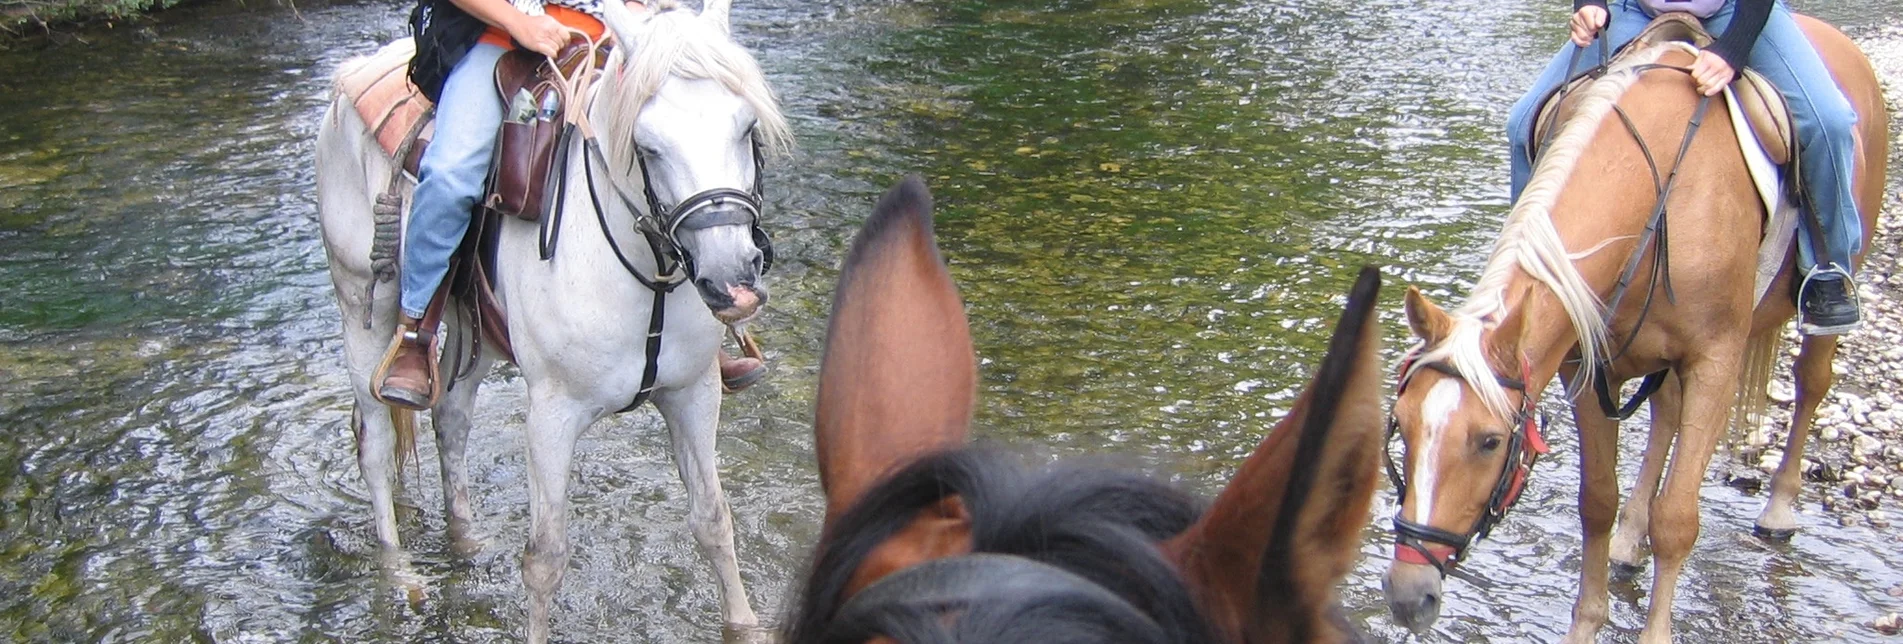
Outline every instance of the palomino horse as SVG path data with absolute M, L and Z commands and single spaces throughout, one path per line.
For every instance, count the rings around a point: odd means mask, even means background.
M 1770 367 L 1793 309 L 1795 267 L 1787 262 L 1762 301 L 1754 301 L 1754 277 L 1765 210 L 1749 176 L 1723 103 L 1701 103 L 1684 68 L 1693 58 L 1681 44 L 1635 45 L 1602 76 L 1573 91 L 1528 187 L 1514 208 L 1468 303 L 1449 314 L 1412 290 L 1406 298 L 1406 316 L 1421 345 L 1406 363 L 1392 417 L 1405 443 L 1396 553 L 1383 584 L 1398 622 L 1422 630 L 1438 616 L 1442 577 L 1516 498 L 1540 442 L 1533 401 L 1557 373 L 1567 384 L 1582 445 L 1580 507 L 1584 538 L 1581 585 L 1568 642 L 1590 642 L 1606 621 L 1609 561 L 1635 562 L 1639 535 L 1649 536 L 1656 566 L 1643 642 L 1669 642 L 1674 591 L 1683 564 L 1699 533 L 1699 488 L 1735 401 L 1741 423 L 1758 415 Z M 1875 230 L 1887 154 L 1887 119 L 1872 67 L 1847 37 L 1819 21 L 1798 18 L 1859 115 L 1859 153 L 1855 189 L 1867 233 Z M 1601 368 L 1614 393 L 1629 378 L 1670 370 L 1652 401 L 1652 433 L 1618 539 L 1611 538 L 1617 506 L 1617 420 L 1609 419 L 1588 381 Z M 1806 337 L 1796 364 L 1798 402 L 1787 449 L 1759 526 L 1760 532 L 1789 534 L 1802 451 L 1814 410 L 1830 385 L 1836 337 Z M 1614 311 L 1603 310 L 1636 247 L 1648 261 L 1662 251 L 1670 269 L 1639 277 Z M 1643 149 L 1648 147 L 1659 168 L 1678 168 L 1666 198 L 1660 245 L 1637 248 L 1661 196 Z M 1712 105 L 1684 147 L 1695 105 Z
M 1377 478 L 1380 429 L 1376 271 L 1363 269 L 1317 376 L 1287 418 L 1271 431 L 1210 506 L 1149 478 L 1111 471 L 1057 466 L 1028 470 L 997 452 L 964 448 L 977 385 L 973 348 L 959 296 L 934 244 L 929 196 L 920 180 L 911 177 L 885 195 L 855 241 L 840 273 L 819 387 L 814 439 L 828 510 L 811 571 L 785 635 L 788 642 L 1327 642 L 1359 639 L 1337 607 L 1335 586 L 1355 561 Z
M 714 451 L 721 392 L 714 357 L 726 327 L 751 317 L 766 296 L 757 285 L 765 249 L 756 244 L 759 153 L 787 142 L 788 129 L 756 63 L 728 34 L 729 1 L 709 0 L 700 16 L 660 1 L 639 17 L 619 2 L 606 2 L 606 22 L 618 42 L 585 112 L 586 122 L 600 125 L 605 141 L 575 141 L 568 149 L 561 217 L 545 235 L 534 223 L 510 219 L 499 224 L 495 294 L 511 315 L 509 340 L 528 389 L 527 439 L 531 526 L 521 572 L 528 590 L 528 639 L 546 641 L 550 603 L 568 566 L 567 485 L 577 439 L 592 424 L 648 394 L 668 426 L 675 460 L 688 494 L 690 532 L 715 571 L 722 617 L 728 627 L 743 630 L 758 626 L 737 568 L 731 517 L 718 477 Z M 388 551 L 401 553 L 391 495 L 414 416 L 397 410 L 385 415 L 371 395 L 371 376 L 393 331 L 397 288 L 371 292 L 372 200 L 390 175 L 392 159 L 376 144 L 358 113 L 341 97 L 332 103 L 317 140 L 320 217 L 343 321 L 346 361 L 352 377 L 359 464 L 371 495 L 378 538 Z M 465 447 L 480 378 L 498 356 L 492 343 L 484 343 L 467 380 L 450 387 L 433 410 L 450 537 L 468 548 L 472 517 L 466 482 Z M 446 345 L 457 346 L 477 331 L 462 315 L 450 315 Z M 668 311 L 658 340 L 651 340 L 650 315 L 658 305 Z M 686 268 L 661 275 L 655 249 Z M 537 248 L 551 236 L 559 241 L 546 261 Z

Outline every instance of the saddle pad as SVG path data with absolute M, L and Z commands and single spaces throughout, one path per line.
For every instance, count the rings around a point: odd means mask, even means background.
M 413 39 L 405 37 L 389 43 L 371 55 L 354 59 L 344 64 L 337 75 L 336 91 L 350 100 L 384 152 L 393 157 L 414 124 L 429 111 L 431 104 L 408 80 L 406 70 L 414 51 Z
M 1736 93 L 1727 87 L 1725 97 L 1733 128 L 1741 145 L 1742 154 L 1767 214 L 1758 256 L 1754 288 L 1754 303 L 1760 303 L 1786 262 L 1795 238 L 1798 214 L 1796 207 L 1786 195 L 1779 170 L 1757 136 Z

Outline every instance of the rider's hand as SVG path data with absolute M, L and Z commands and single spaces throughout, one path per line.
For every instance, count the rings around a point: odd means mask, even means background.
M 1583 48 L 1591 44 L 1595 37 L 1597 32 L 1605 26 L 1608 18 L 1607 8 L 1596 5 L 1588 5 L 1579 8 L 1573 15 L 1570 21 L 1571 40 L 1577 46 Z
M 512 39 L 523 47 L 552 58 L 569 42 L 570 36 L 568 29 L 560 23 L 547 15 L 524 16 L 509 26 L 507 30 Z
M 1691 75 L 1698 85 L 1698 91 L 1702 94 L 1708 96 L 1717 94 L 1730 84 L 1735 77 L 1736 72 L 1724 58 L 1710 51 L 1699 51 L 1697 59 L 1691 67 Z

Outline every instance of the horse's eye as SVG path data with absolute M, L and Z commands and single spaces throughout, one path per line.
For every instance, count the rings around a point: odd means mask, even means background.
M 1500 448 L 1502 440 L 1498 435 L 1490 435 L 1483 438 L 1479 446 L 1481 453 L 1490 453 Z

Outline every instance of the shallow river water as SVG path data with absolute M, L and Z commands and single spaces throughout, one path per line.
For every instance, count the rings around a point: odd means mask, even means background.
M 747 584 L 762 615 L 776 615 L 816 533 L 821 508 L 808 428 L 819 348 L 836 263 L 874 196 L 903 173 L 923 173 L 938 195 L 940 240 L 965 293 L 982 363 L 981 436 L 1064 454 L 1111 454 L 1210 492 L 1287 407 L 1315 360 L 1356 265 L 1387 267 L 1389 355 L 1401 344 L 1397 286 L 1410 283 L 1450 300 L 1470 286 L 1505 210 L 1504 113 L 1560 39 L 1567 2 L 1132 0 L 740 0 L 734 30 L 760 58 L 794 123 L 799 149 L 770 166 L 768 224 L 780 246 L 770 310 L 755 327 L 775 364 L 771 380 L 727 401 L 719 446 Z M 311 144 L 337 63 L 402 34 L 403 2 L 200 3 L 150 19 L 0 50 L 0 569 L 0 636 L 16 641 L 510 641 L 524 620 L 518 562 L 527 522 L 520 378 L 498 369 L 481 405 L 470 458 L 478 524 L 489 545 L 470 559 L 448 553 L 433 465 L 409 473 L 401 526 L 430 594 L 411 602 L 379 573 L 368 507 L 353 461 L 337 319 L 314 221 Z M 584 439 L 574 472 L 571 569 L 558 600 L 556 632 L 563 641 L 716 641 L 713 581 L 685 528 L 685 505 L 656 415 L 646 409 L 598 424 Z M 1865 623 L 1903 605 L 1885 592 L 1903 581 L 1903 545 L 1893 531 L 1838 527 L 1807 490 L 1802 534 L 1786 546 L 1748 535 L 1763 498 L 1708 483 L 1703 534 L 1678 593 L 1678 629 L 1686 641 L 1879 641 Z M 1578 562 L 1575 440 L 1556 425 L 1554 462 L 1542 466 L 1520 508 L 1475 553 L 1430 641 L 1552 641 L 1566 630 Z M 1903 0 L 1813 0 L 1800 5 L 1893 54 L 1903 49 Z M 1344 602 L 1376 640 L 1404 640 L 1379 598 L 1386 533 L 1372 529 Z M 1615 585 L 1611 638 L 1630 640 L 1643 621 L 1644 585 Z

